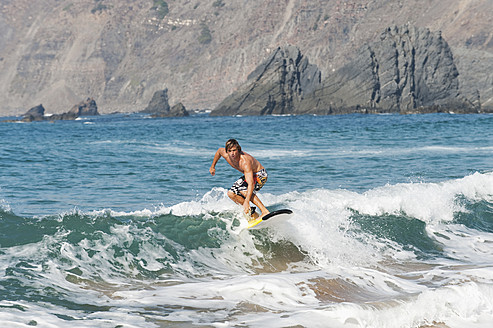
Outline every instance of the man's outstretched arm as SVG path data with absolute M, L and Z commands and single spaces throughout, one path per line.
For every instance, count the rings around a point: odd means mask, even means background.
M 226 153 L 224 148 L 219 148 L 215 153 L 213 161 L 209 170 L 210 173 L 213 177 L 215 174 L 215 167 L 217 163 L 222 156 L 223 158 L 225 153 Z

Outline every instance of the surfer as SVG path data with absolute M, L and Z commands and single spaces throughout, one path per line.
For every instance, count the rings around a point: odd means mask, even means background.
M 253 219 L 261 218 L 270 213 L 257 196 L 255 191 L 259 191 L 267 181 L 267 173 L 264 167 L 252 156 L 242 150 L 237 140 L 233 139 L 229 139 L 226 143 L 225 148 L 219 148 L 216 152 L 211 166 L 209 171 L 213 177 L 215 174 L 215 167 L 221 156 L 234 168 L 244 174 L 243 176 L 236 181 L 228 192 L 228 196 L 236 203 L 243 206 L 245 214 L 249 216 Z M 259 218 L 254 208 L 250 209 L 250 201 L 254 203 L 261 211 L 261 215 Z

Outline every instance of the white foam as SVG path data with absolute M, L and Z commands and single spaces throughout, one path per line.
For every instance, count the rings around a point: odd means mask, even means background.
M 343 325 L 350 324 L 359 327 L 416 327 L 428 325 L 444 324 L 448 327 L 490 327 L 493 319 L 493 286 L 470 282 L 457 285 L 446 286 L 433 290 L 429 289 L 408 300 L 404 299 L 394 304 L 387 304 L 383 303 L 365 306 L 353 304 L 338 304 L 325 313 L 317 313 L 319 318 L 327 317 Z
M 132 313 L 125 308 L 121 309 L 115 307 L 110 311 L 91 313 L 52 306 L 45 304 L 31 302 L 27 303 L 23 301 L 9 302 L 11 301 L 0 301 L 0 325 L 3 327 L 15 328 L 17 327 L 21 328 L 36 327 L 46 327 L 51 328 L 64 327 L 70 325 L 78 327 L 112 327 L 119 326 L 129 328 L 146 327 L 150 326 L 145 317 Z M 74 318 L 74 321 L 67 321 L 64 317 Z M 5 305 L 7 312 L 1 309 Z
M 10 212 L 11 212 L 11 209 L 10 204 L 3 199 L 0 199 L 0 207 L 3 211 Z
M 261 150 L 257 150 L 248 152 L 256 158 L 266 158 L 277 159 L 282 158 L 305 157 L 314 155 L 315 151 L 307 150 L 306 149 L 300 150 L 274 149 Z
M 365 214 L 378 215 L 389 213 L 393 213 L 398 214 L 403 212 L 408 215 L 419 219 L 427 223 L 438 223 L 442 221 L 451 221 L 455 212 L 464 210 L 463 206 L 456 201 L 458 196 L 463 196 L 471 200 L 477 201 L 483 199 L 488 201 L 493 199 L 493 173 L 474 173 L 474 174 L 461 179 L 447 181 L 442 183 L 410 183 L 384 186 L 370 190 L 361 195 L 354 194 L 348 198 L 347 206 Z
M 0 324 L 23 327 L 34 318 L 39 326 L 60 326 L 66 324 L 57 314 L 72 316 L 84 327 L 122 324 L 126 327 L 142 327 L 154 320 L 193 322 L 198 325 L 266 327 L 282 327 L 298 325 L 313 327 L 414 327 L 444 323 L 449 327 L 489 327 L 493 319 L 493 234 L 451 223 L 455 211 L 465 211 L 458 198 L 491 201 L 493 196 L 493 173 L 476 173 L 463 178 L 437 183 L 410 183 L 384 186 L 360 193 L 343 190 L 321 189 L 277 195 L 263 193 L 261 197 L 267 206 L 286 207 L 294 210 L 294 217 L 271 230 L 257 232 L 267 236 L 271 242 L 286 240 L 295 245 L 307 256 L 305 262 L 298 264 L 288 263 L 288 270 L 262 274 L 262 261 L 269 262 L 271 254 L 260 250 L 256 235 L 243 228 L 245 223 L 240 214 L 241 208 L 229 200 L 226 189 L 214 188 L 198 200 L 132 212 L 99 211 L 91 214 L 118 216 L 140 216 L 151 219 L 159 215 L 190 216 L 201 216 L 205 220 L 223 220 L 227 229 L 211 228 L 210 233 L 220 240 L 217 247 L 201 247 L 191 249 L 167 239 L 162 233 L 136 224 L 120 224 L 112 226 L 109 232 L 97 231 L 93 236 L 74 243 L 68 242 L 64 231 L 43 238 L 40 242 L 1 249 L 0 273 L 24 261 L 29 262 L 32 275 L 15 277 L 25 284 L 61 291 L 67 301 L 98 306 L 109 306 L 112 310 L 85 313 L 50 304 L 1 301 L 1 306 L 21 306 L 25 311 L 0 307 Z M 426 222 L 426 232 L 443 246 L 443 257 L 427 262 L 419 261 L 412 252 L 393 242 L 351 230 L 354 211 L 368 215 L 403 214 Z M 316 281 L 341 280 L 352 286 L 359 292 L 348 291 L 341 301 L 326 301 L 316 295 Z M 171 266 L 173 275 L 161 274 L 158 279 L 142 279 L 137 264 L 149 271 L 158 272 Z M 66 278 L 71 268 L 78 268 L 77 284 Z M 137 241 L 140 245 L 137 253 L 128 251 L 128 246 Z M 238 228 L 233 223 L 236 219 L 242 222 Z M 165 246 L 172 245 L 173 255 Z M 115 249 L 123 249 L 122 253 L 116 254 Z
M 480 232 L 474 229 L 468 228 L 462 225 L 457 224 L 451 225 L 447 225 L 427 226 L 427 232 L 443 245 L 443 250 L 447 257 L 459 260 L 464 263 L 470 263 L 474 265 L 481 265 L 493 263 L 493 234 L 486 232 Z M 493 275 L 491 279 L 493 282 Z
M 139 308 L 152 308 L 158 304 L 167 308 L 182 309 L 173 312 L 166 318 L 171 321 L 191 321 L 197 324 L 220 322 L 227 326 L 241 324 L 250 327 L 282 327 L 298 325 L 314 327 L 414 327 L 444 323 L 450 327 L 485 327 L 493 318 L 493 285 L 467 281 L 446 285 L 433 289 L 412 282 L 382 274 L 376 271 L 362 270 L 347 271 L 341 270 L 339 279 L 358 284 L 377 295 L 374 302 L 324 302 L 318 299 L 310 281 L 338 277 L 321 272 L 267 274 L 250 276 L 239 276 L 228 279 L 188 283 L 165 287 L 156 287 L 152 290 L 119 291 L 114 294 L 124 304 L 128 304 L 130 300 Z
M 464 178 L 437 183 L 410 183 L 382 186 L 363 193 L 358 193 L 345 190 L 329 190 L 319 189 L 301 193 L 293 192 L 283 195 L 261 194 L 265 205 L 279 204 L 292 209 L 294 213 L 293 218 L 276 228 L 274 238 L 290 240 L 310 254 L 311 258 L 323 267 L 331 267 L 343 263 L 350 263 L 360 266 L 375 265 L 385 257 L 403 260 L 415 258 L 411 251 L 406 251 L 400 246 L 387 240 L 380 240 L 370 235 L 355 235 L 351 232 L 353 210 L 363 214 L 376 216 L 388 214 L 405 215 L 426 222 L 426 228 L 431 237 L 439 240 L 445 245 L 450 244 L 434 234 L 443 228 L 442 223 L 450 222 L 457 211 L 465 211 L 462 203 L 458 201 L 458 197 L 464 197 L 473 201 L 484 200 L 491 201 L 493 194 L 493 173 L 476 173 Z M 110 211 L 111 215 L 118 216 L 132 215 L 148 217 L 165 214 L 172 214 L 178 216 L 190 216 L 203 215 L 205 219 L 220 219 L 231 223 L 231 219 L 213 213 L 240 213 L 241 209 L 227 197 L 227 190 L 222 188 L 214 188 L 197 201 L 184 202 L 168 207 L 162 206 L 153 210 L 145 210 L 128 213 Z M 458 258 L 472 257 L 466 253 L 467 247 L 451 248 L 450 252 L 458 252 Z M 489 243 L 476 243 L 475 255 L 488 250 Z M 449 240 L 456 241 L 458 232 L 442 232 L 443 236 L 448 235 Z M 457 245 L 466 245 L 471 244 L 464 239 Z M 471 233 L 471 240 L 476 240 L 477 235 Z M 483 240 L 488 240 L 489 236 L 482 236 Z M 230 229 L 230 233 L 236 233 Z

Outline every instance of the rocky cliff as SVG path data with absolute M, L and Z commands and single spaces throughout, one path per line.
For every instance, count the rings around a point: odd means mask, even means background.
M 435 112 L 479 112 L 480 104 L 475 104 L 460 92 L 458 73 L 451 50 L 439 31 L 432 33 L 429 29 L 406 26 L 386 28 L 377 40 L 360 48 L 353 60 L 326 78 L 322 87 L 306 97 L 297 112 L 338 113 L 350 112 L 379 113 L 395 112 L 400 113 Z
M 293 113 L 294 108 L 298 108 L 303 98 L 304 94 L 308 94 L 320 87 L 321 77 L 320 71 L 316 65 L 310 64 L 307 58 L 301 54 L 300 50 L 293 46 L 289 46 L 282 49 L 278 48 L 259 66 L 249 75 L 248 82 L 219 104 L 217 108 L 211 112 L 211 115 L 259 115 L 286 114 Z
M 493 92 L 491 77 L 493 46 L 491 24 L 493 13 L 493 2 L 485 0 L 470 1 L 466 0 L 417 0 L 401 1 L 385 0 L 329 1 L 325 0 L 303 1 L 254 0 L 250 1 L 224 0 L 195 1 L 131 0 L 45 0 L 41 1 L 19 0 L 3 0 L 0 5 L 0 90 L 1 100 L 0 115 L 17 115 L 40 103 L 53 112 L 60 113 L 81 99 L 92 97 L 97 101 L 101 113 L 120 111 L 138 111 L 147 105 L 156 91 L 168 86 L 170 103 L 182 102 L 188 108 L 212 108 L 240 87 L 247 79 L 248 74 L 280 47 L 293 45 L 318 68 L 323 76 L 338 70 L 354 58 L 357 49 L 378 39 L 385 28 L 407 22 L 419 28 L 427 28 L 433 33 L 441 31 L 444 39 L 449 43 L 459 75 L 459 89 L 469 98 L 474 97 L 482 106 L 493 105 Z
M 321 80 L 319 68 L 308 63 L 308 59 L 302 55 L 298 49 L 292 46 L 278 50 L 255 70 L 244 85 L 221 103 L 210 115 L 254 115 L 277 114 L 325 114 L 359 112 L 368 113 L 386 113 L 451 112 L 480 112 L 481 105 L 467 99 L 459 90 L 459 75 L 450 48 L 439 32 L 432 33 L 429 29 L 406 25 L 384 29 L 377 41 L 361 47 L 353 60 Z

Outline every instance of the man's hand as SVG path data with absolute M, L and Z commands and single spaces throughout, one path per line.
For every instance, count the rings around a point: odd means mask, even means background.
M 212 176 L 216 175 L 215 174 L 215 167 L 220 158 L 226 156 L 226 153 L 224 148 L 219 148 L 216 152 L 210 168 L 209 171 Z
M 249 201 L 245 201 L 243 204 L 244 210 L 245 213 L 249 215 L 250 215 L 250 206 Z

